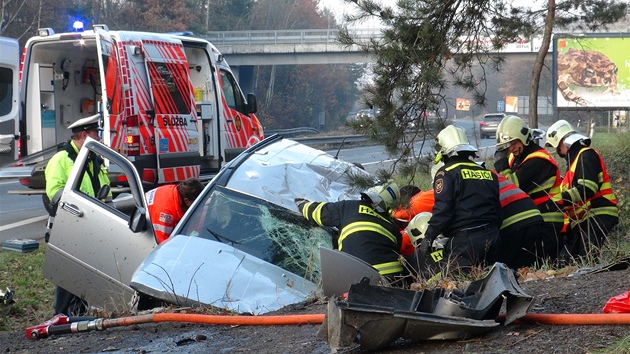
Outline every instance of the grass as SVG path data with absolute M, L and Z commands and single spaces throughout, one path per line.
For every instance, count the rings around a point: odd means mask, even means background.
M 7 317 L 0 317 L 0 331 L 18 331 L 40 323 L 53 316 L 54 285 L 43 277 L 43 267 L 46 244 L 42 242 L 37 250 L 29 253 L 20 253 L 6 250 L 0 251 L 0 286 L 4 289 L 8 287 L 15 292 L 14 297 L 15 303 Z

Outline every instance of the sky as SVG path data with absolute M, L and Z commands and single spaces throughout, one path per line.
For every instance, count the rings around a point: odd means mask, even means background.
M 347 13 L 351 13 L 355 8 L 355 4 L 349 4 L 342 0 L 319 0 L 318 4 L 320 8 L 326 8 L 330 10 L 335 16 L 336 21 L 339 23 L 343 23 L 343 15 Z M 369 20 L 362 23 L 353 25 L 353 27 L 368 28 L 376 28 L 381 27 L 378 20 L 374 19 L 375 20 Z

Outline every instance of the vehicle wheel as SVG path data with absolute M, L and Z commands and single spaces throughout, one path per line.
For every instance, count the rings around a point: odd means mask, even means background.
M 47 194 L 44 193 L 42 196 L 42 201 L 45 208 L 48 214 L 50 214 L 52 210 L 50 203 L 50 199 L 48 198 Z

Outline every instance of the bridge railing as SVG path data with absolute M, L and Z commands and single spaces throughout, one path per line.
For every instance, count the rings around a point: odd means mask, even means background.
M 219 31 L 206 33 L 204 37 L 211 42 L 215 44 L 244 45 L 276 44 L 302 44 L 325 43 L 336 43 L 339 31 L 338 29 L 304 29 L 302 30 L 263 30 L 241 31 Z M 373 37 L 381 37 L 380 29 L 371 29 L 367 28 L 352 30 L 351 34 L 360 40 L 367 40 Z

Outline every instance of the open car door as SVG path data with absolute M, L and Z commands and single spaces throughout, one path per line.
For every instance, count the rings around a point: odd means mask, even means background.
M 54 224 L 45 257 L 44 276 L 57 285 L 86 300 L 92 306 L 122 310 L 130 300 L 134 292 L 128 285 L 134 271 L 156 245 L 155 237 L 146 217 L 146 204 L 140 178 L 133 166 L 126 158 L 100 143 L 88 138 L 77 158 L 70 176 L 59 201 Z M 84 165 L 88 163 L 88 154 L 95 154 L 109 160 L 110 168 L 115 167 L 127 176 L 131 195 L 118 196 L 113 203 L 106 203 L 79 191 Z

